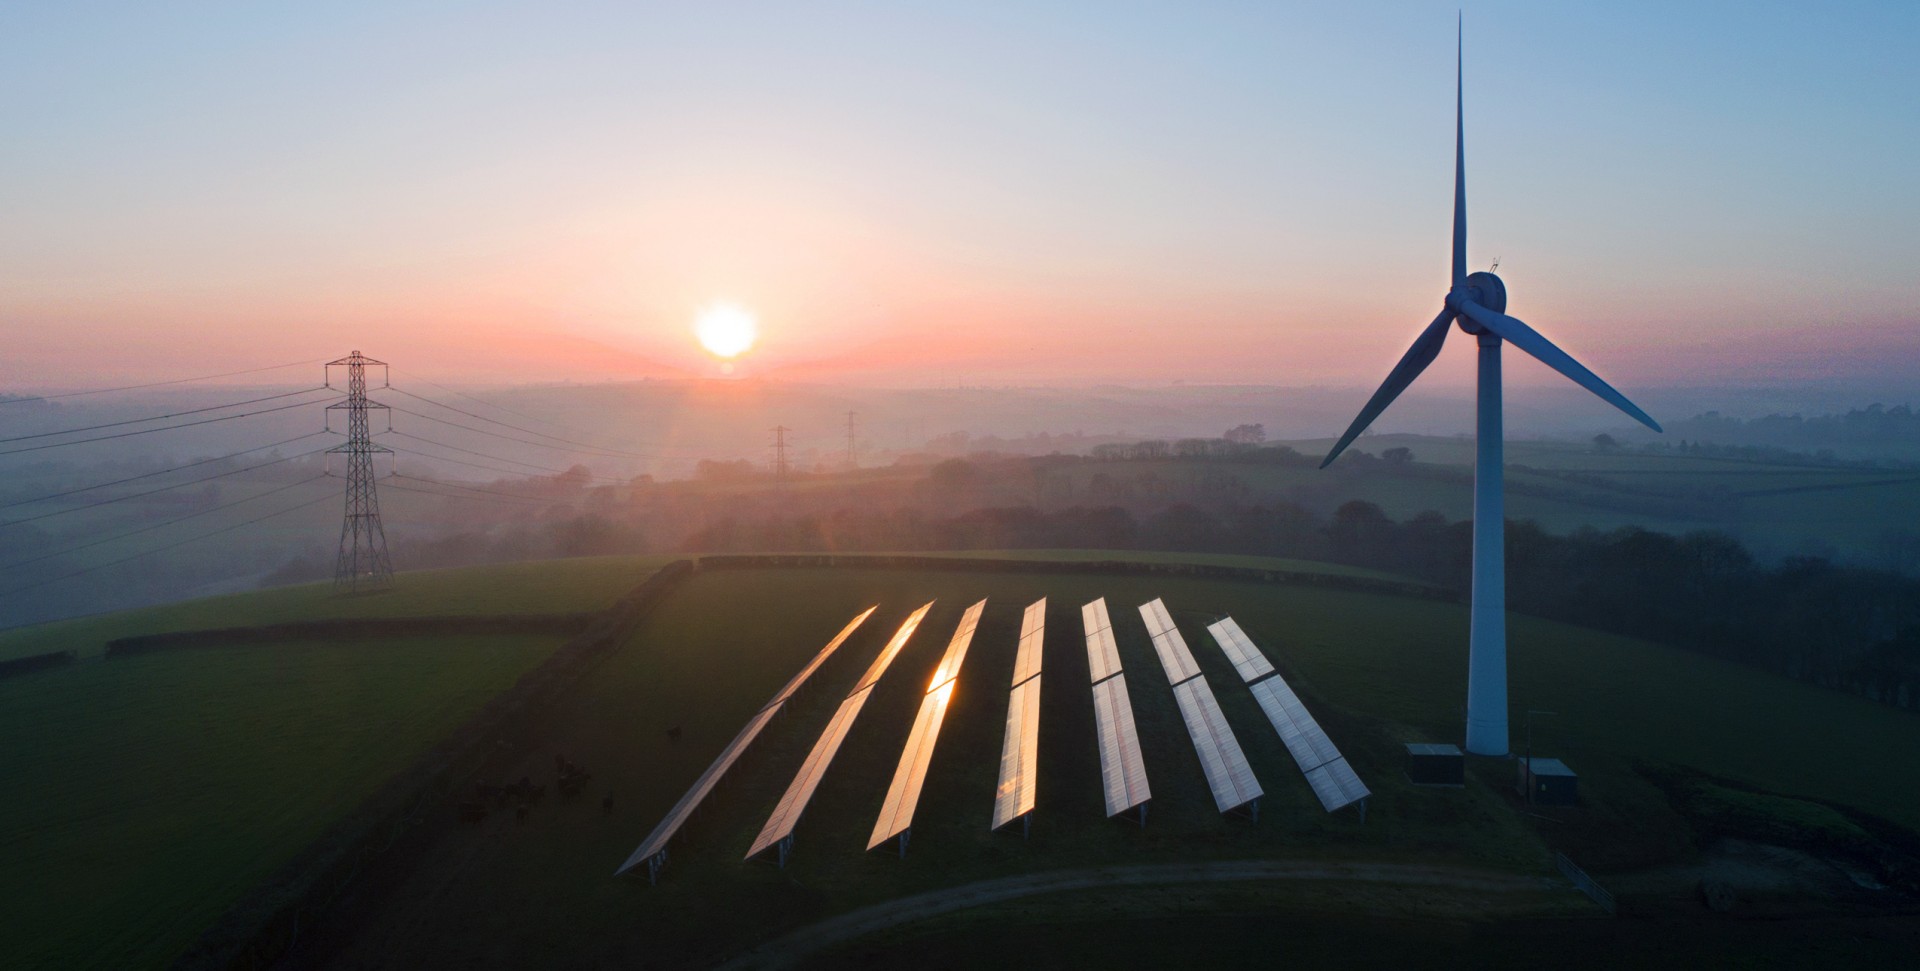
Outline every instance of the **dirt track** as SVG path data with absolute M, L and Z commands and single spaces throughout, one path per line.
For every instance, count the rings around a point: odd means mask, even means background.
M 1035 895 L 1094 888 L 1274 880 L 1323 881 L 1384 884 L 1497 893 L 1530 893 L 1564 888 L 1564 883 L 1551 877 L 1518 875 L 1470 868 L 1368 863 L 1326 863 L 1271 860 L 1094 868 L 1059 871 L 977 882 L 872 905 L 801 929 L 739 955 L 722 967 L 742 969 L 785 968 L 820 950 L 886 929 L 974 907 Z

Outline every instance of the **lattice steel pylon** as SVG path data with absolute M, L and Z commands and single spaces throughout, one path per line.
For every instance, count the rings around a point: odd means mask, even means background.
M 387 364 L 368 358 L 355 349 L 349 356 L 327 363 L 329 384 L 332 366 L 347 367 L 348 393 L 345 400 L 328 406 L 328 411 L 343 410 L 347 413 L 348 441 L 327 451 L 346 454 L 348 466 L 344 516 L 335 571 L 335 591 L 351 593 L 384 588 L 392 583 L 392 569 L 376 496 L 373 455 L 393 451 L 370 440 L 368 409 L 387 409 L 386 405 L 368 399 L 365 370 L 369 365 L 387 368 Z
M 774 436 L 772 447 L 774 452 L 773 471 L 777 482 L 784 482 L 788 479 L 790 468 L 787 456 L 787 448 L 786 433 L 791 430 L 782 424 L 771 430 Z

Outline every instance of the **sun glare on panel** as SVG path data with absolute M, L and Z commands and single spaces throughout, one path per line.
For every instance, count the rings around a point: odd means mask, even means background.
M 707 308 L 701 312 L 694 326 L 695 334 L 701 345 L 712 354 L 723 359 L 732 359 L 751 349 L 758 336 L 756 318 L 748 311 L 736 305 L 721 303 Z

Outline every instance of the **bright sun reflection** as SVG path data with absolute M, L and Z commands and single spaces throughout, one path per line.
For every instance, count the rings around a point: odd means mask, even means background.
M 734 358 L 752 348 L 757 338 L 757 321 L 751 313 L 736 305 L 723 303 L 714 305 L 702 311 L 695 324 L 694 331 L 701 345 L 712 354 L 724 359 Z

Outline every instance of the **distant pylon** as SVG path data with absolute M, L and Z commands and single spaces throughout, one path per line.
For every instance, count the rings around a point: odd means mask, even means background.
M 846 439 L 846 466 L 850 469 L 857 468 L 856 451 L 856 415 L 855 411 L 848 411 L 847 416 Z
M 782 425 L 772 429 L 774 440 L 772 446 L 774 450 L 774 458 L 773 469 L 776 480 L 783 482 L 787 480 L 789 473 L 789 466 L 786 451 L 786 445 L 785 435 L 790 429 Z
M 348 374 L 348 398 L 327 408 L 347 411 L 348 441 L 330 449 L 329 453 L 346 453 L 348 466 L 344 516 L 336 564 L 335 591 L 353 592 L 384 587 L 391 583 L 393 573 L 380 516 L 372 461 L 374 453 L 389 453 L 393 450 L 371 442 L 368 409 L 387 409 L 386 405 L 368 400 L 365 370 L 368 365 L 387 367 L 385 363 L 367 358 L 356 349 L 349 356 L 327 363 L 327 367 L 346 366 Z

